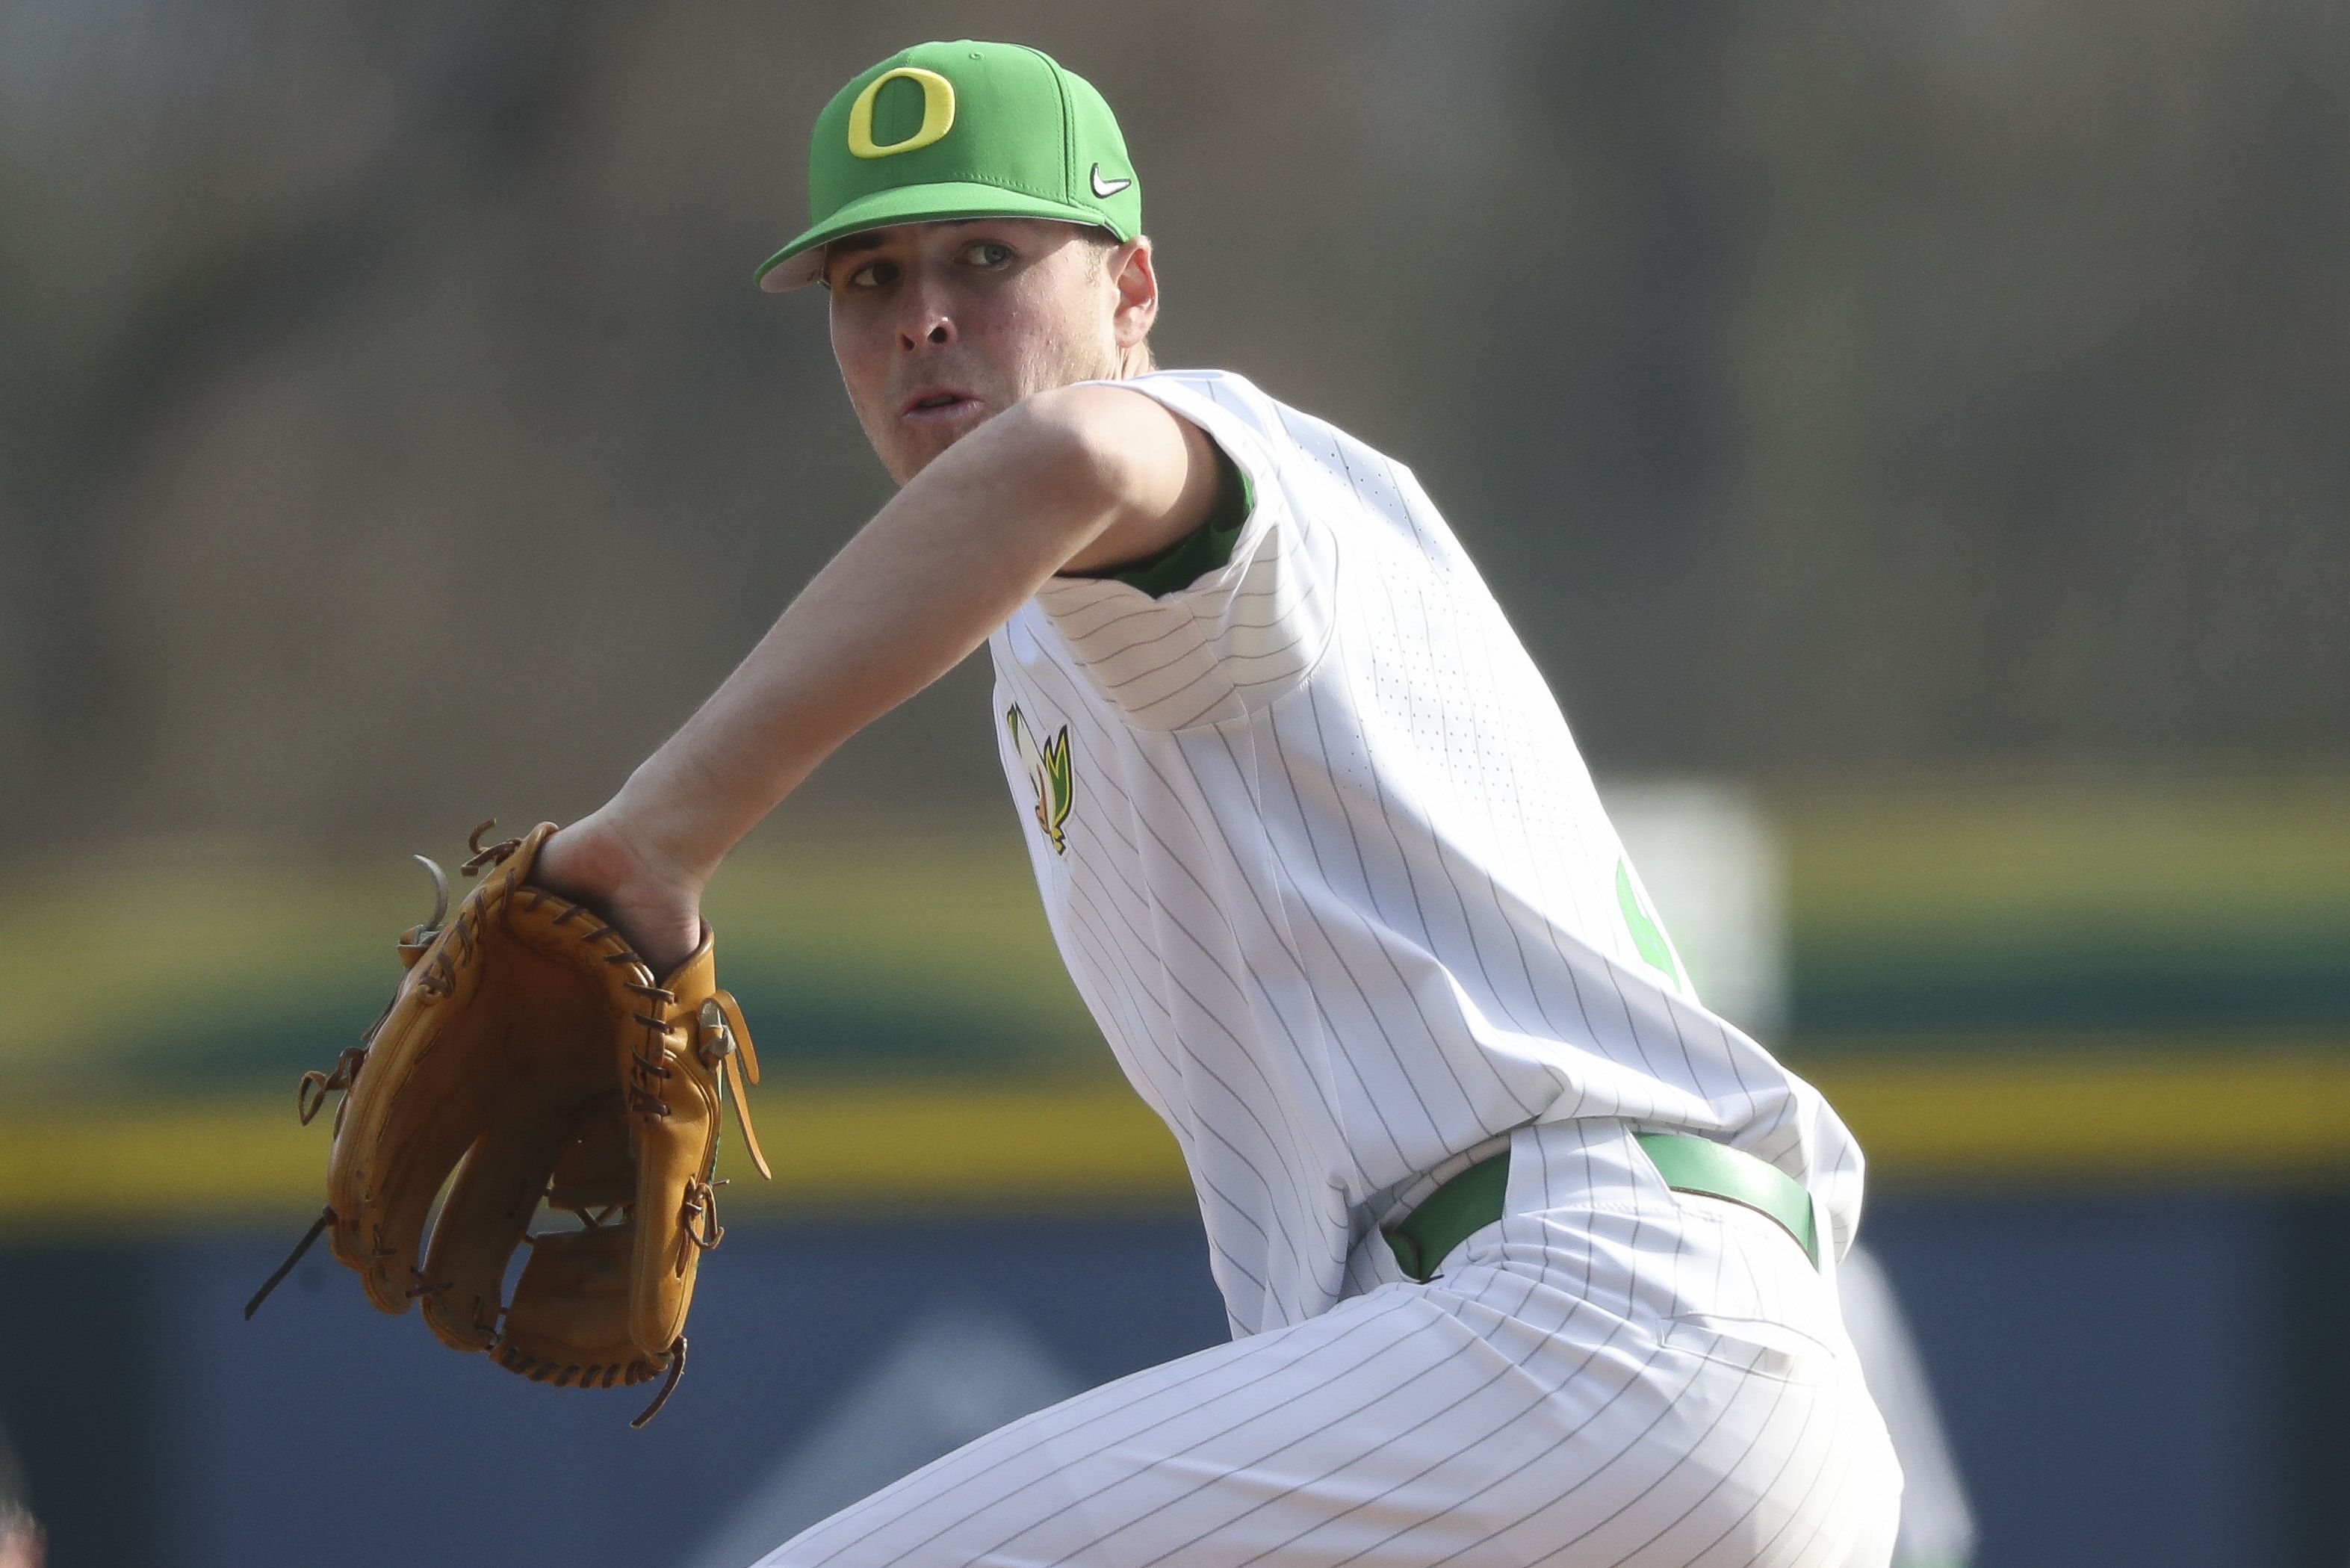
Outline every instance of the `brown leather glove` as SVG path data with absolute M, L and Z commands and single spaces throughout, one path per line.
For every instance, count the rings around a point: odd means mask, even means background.
M 398 943 L 407 971 L 378 1025 L 328 1073 L 305 1074 L 298 1100 L 306 1124 L 335 1088 L 347 1091 L 336 1118 L 325 1211 L 300 1247 L 246 1307 L 248 1317 L 323 1230 L 378 1307 L 395 1315 L 421 1298 L 428 1327 L 452 1348 L 487 1352 L 502 1366 L 536 1380 L 598 1388 L 668 1376 L 639 1427 L 660 1408 L 684 1368 L 684 1325 L 701 1254 L 721 1240 L 714 1193 L 722 1083 L 732 1092 L 748 1153 L 763 1177 L 771 1175 L 750 1124 L 743 1082 L 759 1079 L 751 1041 L 733 997 L 717 988 L 708 925 L 697 950 L 660 983 L 618 932 L 590 909 L 529 885 L 533 859 L 556 826 L 543 823 L 525 836 L 482 848 L 477 828 L 464 873 L 484 877 L 450 920 L 411 929 Z M 577 1226 L 528 1234 L 542 1204 L 577 1217 Z M 510 1303 L 502 1282 L 516 1245 L 533 1248 Z M 419 1265 L 427 1217 L 445 1182 L 449 1190 Z

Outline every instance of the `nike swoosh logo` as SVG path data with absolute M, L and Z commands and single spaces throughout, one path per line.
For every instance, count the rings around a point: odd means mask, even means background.
M 1105 181 L 1100 164 L 1097 161 L 1092 167 L 1090 180 L 1092 192 L 1097 199 L 1106 199 L 1128 188 L 1132 182 L 1131 178 L 1110 181 Z

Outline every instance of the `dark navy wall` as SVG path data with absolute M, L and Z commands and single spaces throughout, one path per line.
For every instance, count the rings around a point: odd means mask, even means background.
M 2272 1360 L 2276 1324 L 2274 1204 L 2255 1196 L 1875 1199 L 1863 1229 L 1907 1306 L 1980 1517 L 1980 1563 L 2005 1568 L 2086 1568 L 2093 1564 L 2229 1568 L 2280 1564 L 2288 1501 Z
M 671 1407 L 644 1433 L 627 1429 L 642 1393 L 543 1390 L 440 1348 L 416 1318 L 388 1319 L 363 1305 L 355 1280 L 316 1254 L 250 1325 L 238 1309 L 282 1246 L 276 1236 L 0 1250 L 7 1359 L 0 1400 L 59 1528 L 57 1567 L 302 1568 L 411 1564 L 432 1541 L 463 1544 L 444 1560 L 639 1567 L 660 1561 L 681 1501 L 719 1518 L 922 1316 L 969 1303 L 1020 1326 L 1079 1380 L 1097 1381 L 1215 1342 L 1224 1332 L 1195 1224 L 1160 1220 L 735 1229 L 702 1276 L 690 1370 Z M 2338 1518 L 2350 1490 L 2323 1436 L 2342 1425 L 2341 1310 L 2342 1204 L 2253 1193 L 1930 1199 L 1887 1192 L 1874 1200 L 1866 1232 L 1908 1305 L 1976 1498 L 1989 1568 L 2257 1568 L 2342 1561 Z M 78 1343 L 72 1308 L 36 1307 L 42 1287 L 68 1282 L 89 1295 L 83 1313 L 106 1336 Z M 354 1521 L 406 1520 L 386 1534 Z
M 168 1262 L 169 1294 L 187 1307 L 167 1329 L 169 1362 L 181 1368 L 169 1411 L 171 1448 L 182 1459 L 165 1491 L 174 1568 L 412 1568 L 426 1535 L 466 1544 L 450 1562 L 645 1567 L 676 1556 L 679 1507 L 713 1522 L 920 1316 L 963 1302 L 987 1303 L 1035 1331 L 1055 1357 L 1089 1384 L 1199 1348 L 1225 1333 L 1195 1223 L 1159 1222 L 848 1227 L 764 1231 L 738 1224 L 703 1271 L 692 1317 L 689 1370 L 671 1405 L 642 1432 L 628 1428 L 649 1391 L 546 1389 L 441 1347 L 415 1315 L 393 1319 L 365 1306 L 353 1277 L 319 1255 L 249 1324 L 238 1320 L 242 1302 L 272 1264 L 276 1241 L 177 1248 Z M 351 1510 L 367 1490 L 380 1490 L 370 1511 L 413 1521 L 411 1532 L 369 1540 L 350 1531 Z

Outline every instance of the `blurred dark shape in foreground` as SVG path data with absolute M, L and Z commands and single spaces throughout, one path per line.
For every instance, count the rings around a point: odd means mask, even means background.
M 46 1559 L 46 1544 L 43 1532 L 28 1506 L 23 1475 L 5 1428 L 0 1428 L 0 1568 L 42 1568 Z

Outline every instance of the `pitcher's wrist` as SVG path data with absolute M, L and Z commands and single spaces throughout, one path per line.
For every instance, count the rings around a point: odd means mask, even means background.
M 671 792 L 647 785 L 641 767 L 612 799 L 586 819 L 631 861 L 631 879 L 657 884 L 698 898 L 732 846 L 730 842 L 719 842 L 709 827 L 705 814 L 679 809 L 666 799 Z

